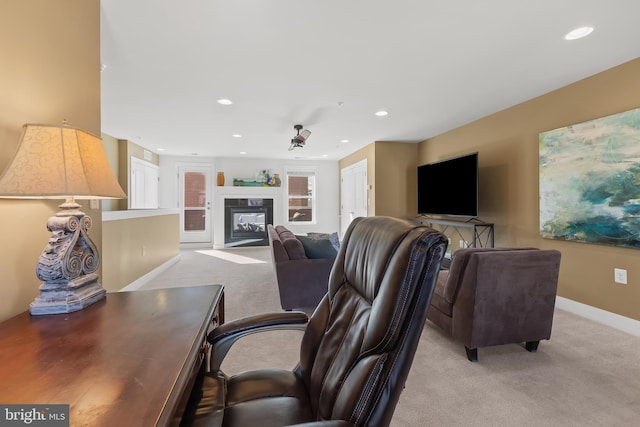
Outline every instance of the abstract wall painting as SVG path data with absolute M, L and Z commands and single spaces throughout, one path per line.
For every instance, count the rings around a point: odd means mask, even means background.
M 640 108 L 545 132 L 539 133 L 539 164 L 540 232 L 543 238 L 634 248 L 640 249 Z

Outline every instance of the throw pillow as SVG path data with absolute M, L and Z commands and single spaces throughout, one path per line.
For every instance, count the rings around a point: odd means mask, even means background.
M 311 259 L 320 258 L 336 258 L 337 252 L 335 248 L 329 239 L 317 239 L 311 238 L 307 236 L 297 236 L 297 237 L 303 245 L 306 256 Z
M 337 232 L 331 233 L 330 233 L 308 232 L 307 236 L 313 239 L 328 239 L 332 244 L 336 250 L 337 251 L 339 251 L 340 247 L 339 237 Z

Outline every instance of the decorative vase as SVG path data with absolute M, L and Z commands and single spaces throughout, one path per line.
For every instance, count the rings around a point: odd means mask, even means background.
M 224 186 L 225 182 L 225 177 L 223 172 L 218 172 L 217 175 L 217 185 L 220 186 Z

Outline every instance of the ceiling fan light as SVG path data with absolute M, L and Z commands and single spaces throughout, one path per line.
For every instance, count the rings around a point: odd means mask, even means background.
M 302 139 L 304 141 L 310 137 L 311 133 L 308 129 L 304 129 L 299 135 Z
M 291 139 L 291 143 L 289 149 L 291 151 L 296 148 L 303 148 L 306 141 L 312 132 L 307 129 L 303 129 L 303 125 L 298 124 L 293 126 L 296 131 L 296 135 Z

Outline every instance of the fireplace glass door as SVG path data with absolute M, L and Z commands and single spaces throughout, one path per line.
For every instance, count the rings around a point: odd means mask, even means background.
M 224 200 L 225 206 L 225 247 L 248 246 L 268 246 L 267 229 L 267 224 L 273 224 L 273 199 L 261 199 L 256 198 L 248 199 L 233 199 L 229 198 Z

